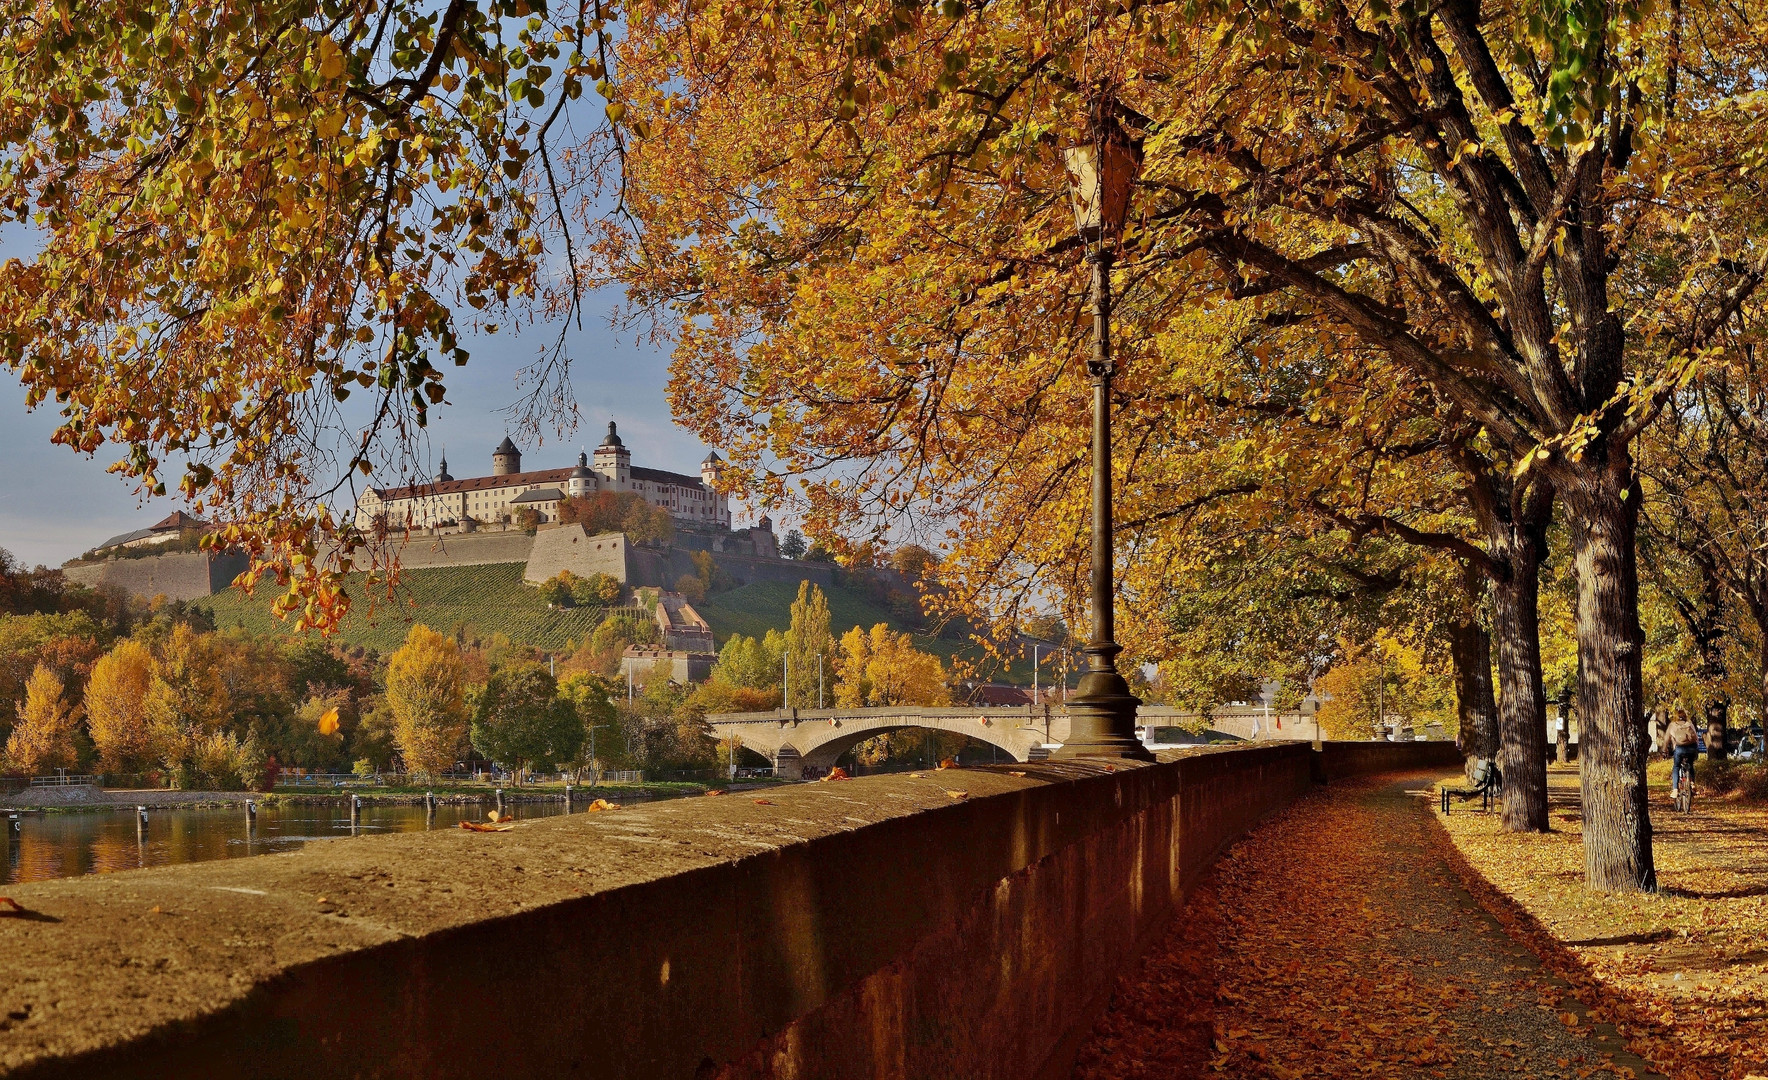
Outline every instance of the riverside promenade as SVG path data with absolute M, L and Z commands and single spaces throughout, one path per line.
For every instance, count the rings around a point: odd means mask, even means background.
M 1434 772 L 1404 778 L 1358 778 L 1317 791 L 1267 821 L 1227 853 L 1194 892 L 1173 930 L 1117 988 L 1112 1006 L 1080 1053 L 1076 1080 L 1181 1080 L 1188 1077 L 1294 1078 L 1429 1077 L 1464 1080 L 1506 1077 L 1569 1080 L 1596 1077 L 1659 1078 L 1607 1025 L 1592 1024 L 1583 1004 L 1467 892 L 1447 837 L 1432 816 Z
M 497 831 L 446 830 L 332 840 L 285 856 L 183 865 L 16 885 L 0 934 L 0 1076 L 272 1077 L 489 1075 L 897 1080 L 933 1076 L 1010 1080 L 1067 1076 L 1119 983 L 1164 936 L 1223 851 L 1311 792 L 1398 769 L 1454 768 L 1452 744 L 1289 743 L 1164 755 L 1156 764 L 1042 763 L 871 777 L 530 821 Z

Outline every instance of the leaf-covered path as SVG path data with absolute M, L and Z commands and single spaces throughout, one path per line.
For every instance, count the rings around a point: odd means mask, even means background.
M 1442 1078 L 1654 1076 L 1606 1027 L 1592 1025 L 1561 983 L 1477 904 L 1447 860 L 1447 840 L 1431 819 L 1426 790 L 1435 776 L 1344 783 L 1316 793 L 1266 823 L 1227 854 L 1138 972 L 1124 981 L 1078 1060 L 1076 1080 L 1193 1077 L 1438 1077 Z

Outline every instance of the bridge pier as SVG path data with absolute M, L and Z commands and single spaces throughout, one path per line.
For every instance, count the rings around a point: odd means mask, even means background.
M 796 780 L 804 780 L 804 762 L 796 748 L 790 745 L 782 745 L 773 756 L 773 764 L 776 778 Z

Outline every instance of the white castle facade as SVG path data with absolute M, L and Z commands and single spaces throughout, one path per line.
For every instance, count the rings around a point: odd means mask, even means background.
M 732 520 L 727 497 L 714 489 L 723 462 L 714 451 L 703 461 L 699 477 L 631 465 L 630 454 L 610 421 L 606 439 L 596 448 L 593 459 L 582 453 L 575 468 L 522 472 L 520 450 L 506 437 L 493 453 L 492 475 L 458 480 L 448 475 L 445 457 L 434 481 L 404 487 L 367 489 L 357 501 L 356 524 L 367 530 L 382 515 L 388 529 L 443 527 L 452 524 L 509 522 L 524 508 L 537 512 L 541 523 L 556 522 L 560 503 L 567 498 L 593 495 L 599 492 L 630 492 L 669 512 L 679 524 L 729 528 Z

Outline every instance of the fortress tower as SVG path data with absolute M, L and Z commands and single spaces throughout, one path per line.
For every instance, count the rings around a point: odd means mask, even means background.
M 492 475 L 509 475 L 521 472 L 521 453 L 507 436 L 495 450 L 492 457 L 493 463 Z
M 567 497 L 585 497 L 596 489 L 595 474 L 588 468 L 588 456 L 584 453 L 580 453 L 576 467 L 571 470 L 567 483 Z
M 610 421 L 606 438 L 597 448 L 594 455 L 594 471 L 606 481 L 610 489 L 616 491 L 625 491 L 630 489 L 631 476 L 630 453 L 618 435 L 615 422 Z

